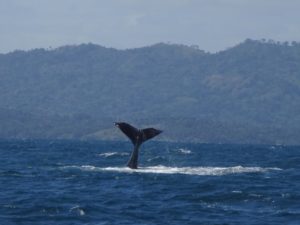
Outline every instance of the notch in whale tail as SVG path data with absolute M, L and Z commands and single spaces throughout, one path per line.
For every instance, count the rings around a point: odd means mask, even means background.
M 115 125 L 130 139 L 133 144 L 134 145 L 139 144 L 139 145 L 148 140 L 156 136 L 162 132 L 163 131 L 152 128 L 148 128 L 140 130 L 134 127 L 127 123 L 123 122 L 116 122 Z
M 116 126 L 130 139 L 134 146 L 134 149 L 132 153 L 129 161 L 127 165 L 128 167 L 133 169 L 137 169 L 138 159 L 138 151 L 141 144 L 146 141 L 156 136 L 162 132 L 161 130 L 158 130 L 154 128 L 148 128 L 140 130 L 134 127 L 127 123 L 123 122 L 116 122 L 115 125 Z

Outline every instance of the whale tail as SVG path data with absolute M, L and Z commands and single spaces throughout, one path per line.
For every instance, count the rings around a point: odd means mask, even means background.
M 134 149 L 132 153 L 129 161 L 127 165 L 129 167 L 133 169 L 137 169 L 138 159 L 138 151 L 141 144 L 146 141 L 156 136 L 162 132 L 161 130 L 158 130 L 154 128 L 150 128 L 142 129 L 140 130 L 134 127 L 127 123 L 123 122 L 116 122 L 115 125 L 116 126 L 130 139 L 134 146 Z

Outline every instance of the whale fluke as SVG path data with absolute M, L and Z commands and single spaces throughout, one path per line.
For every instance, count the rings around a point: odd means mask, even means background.
M 116 122 L 115 125 L 116 126 L 130 139 L 134 146 L 134 149 L 129 160 L 127 164 L 128 167 L 132 169 L 137 169 L 138 159 L 138 154 L 139 148 L 143 142 L 144 142 L 156 136 L 162 132 L 161 130 L 158 130 L 154 128 L 150 128 L 142 129 L 140 130 L 134 127 L 127 123 L 123 122 Z

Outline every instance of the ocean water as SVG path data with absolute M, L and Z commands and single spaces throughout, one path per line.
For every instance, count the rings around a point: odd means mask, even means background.
M 132 170 L 125 167 L 132 148 L 130 142 L 91 142 L 69 141 L 0 141 L 0 224 L 56 225 L 61 224 L 67 225 L 86 224 L 96 225 L 113 224 L 249 224 L 300 224 L 300 147 L 240 145 L 187 144 L 149 141 L 142 146 L 140 154 L 140 169 Z

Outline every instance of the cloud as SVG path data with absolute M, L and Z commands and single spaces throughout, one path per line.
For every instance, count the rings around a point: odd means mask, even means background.
M 145 14 L 132 14 L 134 15 L 129 15 L 127 19 L 127 23 L 129 27 L 135 27 L 141 24 L 140 23 L 140 22 L 143 17 L 145 17 Z

